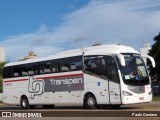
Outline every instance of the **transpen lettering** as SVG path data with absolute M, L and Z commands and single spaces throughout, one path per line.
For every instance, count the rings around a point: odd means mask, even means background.
M 50 79 L 51 85 L 66 85 L 64 84 L 68 85 L 68 88 L 69 86 L 70 88 L 71 84 L 76 84 L 83 83 L 83 82 L 82 78 L 72 78 L 74 79 L 71 78 L 69 79 L 59 79 L 61 80 Z

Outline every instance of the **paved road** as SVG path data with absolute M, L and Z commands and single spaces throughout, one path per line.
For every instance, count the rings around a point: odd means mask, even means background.
M 98 109 L 89 110 L 85 109 L 80 106 L 65 106 L 63 105 L 59 106 L 55 106 L 55 108 L 53 109 L 44 109 L 43 107 L 39 106 L 35 107 L 37 108 L 27 110 L 27 111 L 160 111 L 160 100 L 158 103 L 158 101 L 156 102 L 146 103 L 140 104 L 124 105 L 123 105 L 118 109 L 112 109 L 106 106 L 107 107 L 103 107 Z M 21 110 L 22 111 L 26 111 L 26 110 L 22 110 L 19 106 L 12 106 L 4 105 L 0 105 L 0 111 L 8 110 L 11 111 L 17 111 Z
M 35 109 L 23 110 L 20 107 L 16 106 L 10 106 L 0 105 L 0 112 L 9 111 L 9 112 L 26 113 L 24 112 L 31 113 L 42 113 L 42 115 L 43 117 L 49 115 L 54 116 L 54 119 L 59 120 L 73 120 L 71 119 L 78 120 L 88 120 L 91 118 L 94 120 L 97 118 L 99 119 L 97 120 L 106 120 L 106 117 L 112 117 L 109 119 L 113 120 L 117 120 L 115 119 L 121 120 L 125 119 L 130 120 L 136 120 L 137 118 L 138 117 L 133 117 L 132 114 L 134 113 L 138 115 L 139 113 L 141 114 L 145 113 L 146 114 L 157 114 L 160 116 L 160 102 L 151 102 L 153 103 L 142 104 L 138 104 L 121 106 L 121 108 L 119 109 L 113 109 L 106 107 L 98 109 L 88 110 L 81 108 L 83 107 L 76 106 L 72 107 L 66 106 L 55 106 L 55 108 L 53 109 L 44 109 L 40 106 L 36 107 Z M 149 120 L 149 119 L 160 120 L 160 117 L 149 117 L 144 116 L 137 119 L 141 119 L 146 118 Z M 52 118 L 48 118 L 45 120 L 49 120 Z M 128 118 L 129 116 L 131 118 Z M 6 118 L 1 118 L 4 119 Z M 127 115 L 128 117 L 126 117 Z M 41 120 L 40 118 L 39 120 Z

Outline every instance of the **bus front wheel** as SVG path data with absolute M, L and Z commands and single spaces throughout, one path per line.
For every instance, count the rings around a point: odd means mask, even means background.
M 84 108 L 91 109 L 97 108 L 97 102 L 95 97 L 93 96 L 95 95 L 89 94 L 85 96 L 84 101 Z
M 20 103 L 21 108 L 24 109 L 28 109 L 29 107 L 29 103 L 27 97 L 22 97 Z

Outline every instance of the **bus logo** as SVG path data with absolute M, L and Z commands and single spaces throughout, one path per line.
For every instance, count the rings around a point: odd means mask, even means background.
M 34 80 L 36 79 L 32 76 L 30 77 L 29 78 L 29 83 L 28 90 L 31 94 L 30 98 L 33 99 L 34 99 L 34 98 L 36 95 L 40 95 L 44 93 L 44 88 L 45 84 L 43 80 Z

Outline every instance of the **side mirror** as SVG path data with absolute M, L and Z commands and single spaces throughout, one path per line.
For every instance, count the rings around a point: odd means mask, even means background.
M 120 62 L 121 66 L 125 66 L 125 59 L 123 55 L 122 54 L 118 54 L 117 56 Z
M 155 66 L 155 62 L 153 58 L 153 57 L 146 55 L 145 55 L 140 56 L 143 58 L 147 58 L 151 61 L 153 69 Z

